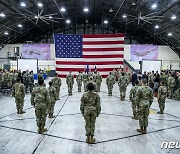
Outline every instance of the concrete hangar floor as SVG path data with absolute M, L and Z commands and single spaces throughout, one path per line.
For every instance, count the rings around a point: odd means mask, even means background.
M 131 119 L 132 113 L 131 104 L 129 101 L 129 93 L 131 85 L 128 86 L 127 93 L 125 101 L 120 101 L 119 94 L 119 89 L 117 83 L 114 85 L 113 96 L 108 96 L 107 89 L 104 79 L 102 84 L 100 93 L 102 110 L 100 115 L 97 119 L 96 124 L 95 136 L 96 140 L 95 144 L 90 145 L 85 142 L 85 123 L 80 111 L 80 100 L 82 93 L 77 93 L 77 84 L 74 85 L 73 93 L 72 97 L 67 95 L 67 89 L 64 78 L 62 81 L 63 85 L 62 85 L 60 94 L 61 98 L 56 102 L 55 109 L 55 118 L 51 119 L 47 118 L 46 124 L 47 132 L 43 134 L 38 134 L 36 125 L 34 109 L 31 105 L 30 100 L 30 94 L 27 94 L 25 98 L 25 104 L 24 108 L 27 113 L 18 115 L 16 111 L 14 99 L 9 95 L 0 95 L 0 154 L 103 154 L 160 154 L 168 153 L 175 154 L 180 154 L 180 149 L 161 149 L 161 144 L 164 142 L 180 142 L 180 102 L 178 101 L 166 99 L 165 115 L 159 115 L 155 112 L 159 110 L 156 97 L 150 109 L 148 133 L 146 134 L 139 134 L 136 130 L 139 126 L 137 120 Z M 50 79 L 45 81 L 46 85 Z

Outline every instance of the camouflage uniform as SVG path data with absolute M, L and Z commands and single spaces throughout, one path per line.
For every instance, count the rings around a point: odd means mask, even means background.
M 158 89 L 158 102 L 160 110 L 160 112 L 157 112 L 161 114 L 164 112 L 165 106 L 165 101 L 167 94 L 167 88 L 164 86 L 160 86 Z
M 113 85 L 115 84 L 115 77 L 114 76 L 110 74 L 110 75 L 107 76 L 106 81 L 107 86 L 108 90 L 108 95 L 111 96 L 112 96 Z
M 55 99 L 59 99 L 60 92 L 60 88 L 62 84 L 61 82 L 61 78 L 60 78 L 56 76 L 52 79 L 52 81 L 53 85 L 52 85 L 56 90 L 56 96 L 57 98 Z
M 171 75 L 168 79 L 168 95 L 169 97 L 167 98 L 173 98 L 173 89 L 175 85 L 175 80 Z
M 86 134 L 84 134 L 88 137 L 92 137 L 94 136 L 95 126 L 96 117 L 98 117 L 101 111 L 100 97 L 99 96 L 96 92 L 90 91 L 86 92 L 85 91 L 82 97 L 81 100 L 80 110 L 85 120 L 85 124 Z
M 112 71 L 112 74 L 115 78 L 116 80 L 117 72 L 115 69 Z
M 25 91 L 27 94 L 28 90 L 28 79 L 29 73 L 27 72 L 23 74 L 23 82 L 25 86 Z
M 12 84 L 13 86 L 16 82 L 18 75 L 18 74 L 19 73 L 15 72 L 14 71 Z
M 153 93 L 152 89 L 148 86 L 140 86 L 137 91 L 136 95 L 136 99 L 135 100 L 138 107 L 139 123 L 140 127 L 145 131 L 142 133 L 146 133 L 146 129 L 148 125 L 148 119 L 149 113 L 149 109 L 153 101 Z
M 154 74 L 150 74 L 148 80 L 148 84 L 152 89 L 154 86 L 154 82 L 155 78 Z
M 83 77 L 81 73 L 80 73 L 76 76 L 76 80 L 78 88 L 78 92 L 81 92 L 82 83 L 83 79 Z
M 47 113 L 47 109 L 50 103 L 49 93 L 48 93 L 47 89 L 43 86 L 37 86 L 39 87 L 35 87 L 32 92 L 31 97 L 31 106 L 32 104 L 35 108 L 36 120 L 37 125 L 39 129 L 38 132 L 41 133 L 43 132 L 46 121 Z
M 71 74 L 70 74 L 66 76 L 66 83 L 68 87 L 68 94 L 71 95 L 72 95 L 72 91 L 74 82 L 74 76 Z
M 44 79 L 44 77 L 42 72 L 41 71 L 38 75 L 38 80 L 41 79 L 45 80 Z
M 28 83 L 30 92 L 31 94 L 34 86 L 34 75 L 33 74 L 29 74 L 28 77 Z
M 131 88 L 133 89 L 130 90 L 130 93 L 129 98 L 132 104 L 131 104 L 133 112 L 133 116 L 135 116 L 132 118 L 137 120 L 138 118 L 138 108 L 135 100 L 137 91 L 139 86 L 135 86 Z
M 93 81 L 93 77 L 91 76 L 90 75 L 89 80 L 86 85 L 89 83 L 93 83 L 94 87 L 94 92 L 97 92 L 97 84 Z M 86 92 L 87 90 L 87 86 L 85 90 Z
M 102 80 L 102 76 L 98 73 L 96 76 L 96 82 L 97 88 L 97 92 L 100 92 L 100 89 Z
M 16 82 L 13 86 L 12 91 L 12 96 L 15 97 L 15 100 L 17 111 L 18 114 L 23 113 L 24 113 L 23 109 L 24 103 L 25 92 L 25 88 L 23 84 L 19 82 L 17 84 Z
M 48 106 L 48 110 L 49 118 L 53 118 L 54 108 L 56 100 L 58 97 L 57 96 L 57 92 L 55 91 L 57 91 L 53 86 L 49 86 L 48 89 L 49 94 L 50 98 L 50 104 Z
M 84 90 L 86 89 L 86 85 L 88 81 L 88 74 L 84 73 L 83 76 L 83 78 Z
M 174 96 L 176 100 L 180 101 L 180 88 L 178 88 L 175 92 Z
M 129 81 L 127 77 L 125 76 L 121 76 L 120 78 L 119 76 L 118 83 L 120 94 L 121 101 L 122 100 L 124 100 L 126 96 L 126 89 L 128 85 Z

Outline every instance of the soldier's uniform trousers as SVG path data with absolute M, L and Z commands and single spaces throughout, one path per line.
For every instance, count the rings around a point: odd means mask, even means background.
M 149 109 L 149 105 L 142 105 L 144 106 L 139 106 L 139 114 L 138 112 L 139 118 L 139 123 L 140 127 L 147 127 L 148 125 L 148 121 Z

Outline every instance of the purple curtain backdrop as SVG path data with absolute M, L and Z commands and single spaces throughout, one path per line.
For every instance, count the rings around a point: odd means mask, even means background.
M 142 61 L 142 59 L 154 60 L 158 60 L 158 46 L 156 45 L 131 45 L 131 56 L 130 54 L 131 61 Z
M 49 60 L 51 59 L 50 54 L 50 44 L 23 44 L 22 49 L 22 56 L 23 58 L 34 59 L 45 60 Z

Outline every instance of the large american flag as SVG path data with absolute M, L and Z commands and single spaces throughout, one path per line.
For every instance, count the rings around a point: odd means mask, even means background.
M 86 66 L 89 65 L 91 71 L 92 71 L 96 68 L 104 78 L 105 77 L 109 74 L 110 70 L 111 71 L 115 68 L 123 67 L 124 53 L 124 34 L 103 34 L 85 35 L 81 35 L 59 34 L 55 34 L 54 36 L 55 40 L 56 62 L 56 71 L 60 77 L 64 77 L 69 73 L 67 72 L 72 71 L 72 74 L 76 75 L 79 71 L 84 71 Z

